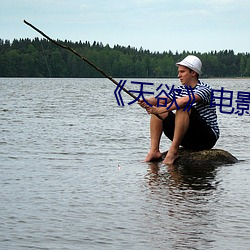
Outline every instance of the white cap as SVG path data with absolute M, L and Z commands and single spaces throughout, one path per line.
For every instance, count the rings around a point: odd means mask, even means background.
M 176 66 L 184 66 L 191 69 L 200 75 L 202 74 L 201 67 L 202 69 L 202 64 L 201 60 L 197 57 L 193 55 L 189 55 L 180 62 L 176 63 Z

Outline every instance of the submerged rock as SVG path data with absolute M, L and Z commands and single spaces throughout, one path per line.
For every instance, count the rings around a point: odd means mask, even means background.
M 221 149 L 214 149 L 198 151 L 183 149 L 185 148 L 181 148 L 179 151 L 179 155 L 178 159 L 173 163 L 176 165 L 188 165 L 192 164 L 199 165 L 213 165 L 232 164 L 238 162 L 237 158 L 233 156 L 233 155 L 226 151 Z M 162 154 L 163 159 L 166 156 L 167 152 L 166 152 Z

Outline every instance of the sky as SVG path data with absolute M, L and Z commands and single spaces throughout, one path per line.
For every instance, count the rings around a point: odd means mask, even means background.
M 9 40 L 25 38 L 43 37 L 24 23 L 24 19 L 32 24 L 54 39 L 67 40 L 74 42 L 79 41 L 100 42 L 104 45 L 108 44 L 112 47 L 118 44 L 122 46 L 130 46 L 138 49 L 142 48 L 154 52 L 172 51 L 173 52 L 194 51 L 203 53 L 207 52 L 233 49 L 235 53 L 250 53 L 250 0 L 182 0 L 104 0 L 0 0 L 0 38 Z

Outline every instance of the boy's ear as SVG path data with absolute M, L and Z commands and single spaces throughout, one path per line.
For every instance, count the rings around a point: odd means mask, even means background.
M 191 72 L 192 77 L 193 76 L 197 76 L 198 78 L 198 73 L 193 70 Z

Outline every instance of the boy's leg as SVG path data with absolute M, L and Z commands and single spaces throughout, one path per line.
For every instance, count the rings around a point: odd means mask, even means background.
M 150 124 L 150 150 L 144 161 L 147 162 L 149 162 L 161 158 L 161 153 L 159 149 L 160 141 L 163 129 L 163 125 L 162 120 L 161 120 L 154 115 L 151 115 Z M 167 117 L 168 113 L 165 113 L 163 119 L 164 119 Z M 163 116 L 162 114 L 161 116 Z
M 178 157 L 179 147 L 183 138 L 187 131 L 189 127 L 189 117 L 191 110 L 190 112 L 184 111 L 181 109 L 176 111 L 175 120 L 174 136 L 169 150 L 163 162 L 165 164 L 173 164 L 174 162 Z

